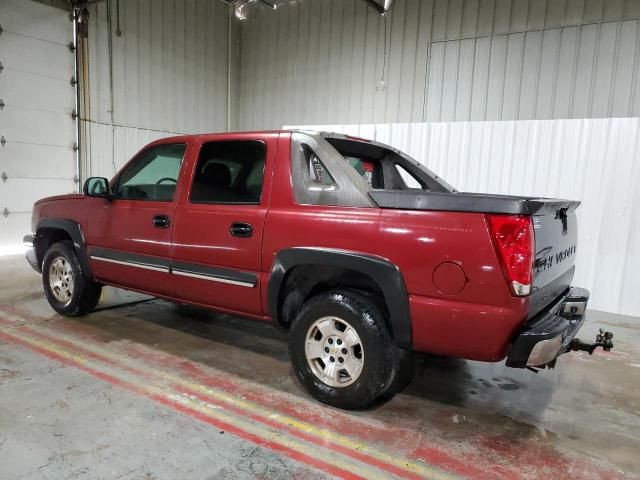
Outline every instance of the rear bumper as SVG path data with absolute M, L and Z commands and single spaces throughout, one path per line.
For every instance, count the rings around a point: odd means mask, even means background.
M 553 363 L 559 355 L 571 349 L 571 344 L 578 331 L 584 322 L 586 309 L 589 298 L 589 292 L 585 289 L 572 287 L 547 309 L 531 320 L 517 336 L 507 357 L 506 365 L 513 368 L 540 367 Z
M 26 235 L 23 239 L 23 243 L 26 249 L 25 255 L 28 262 L 33 269 L 39 273 L 41 273 L 41 268 L 38 261 L 34 243 L 35 239 L 34 235 Z

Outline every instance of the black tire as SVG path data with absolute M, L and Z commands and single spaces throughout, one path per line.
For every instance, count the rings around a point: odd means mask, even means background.
M 63 241 L 53 244 L 46 253 L 43 262 L 42 277 L 44 290 L 49 303 L 56 312 L 66 316 L 75 316 L 84 315 L 93 310 L 100 300 L 102 288 L 100 284 L 89 279 L 82 269 L 71 241 Z M 54 292 L 50 281 L 51 265 L 57 259 L 61 259 L 62 264 L 69 267 L 72 274 L 72 292 L 66 301 L 61 301 L 58 295 Z
M 402 392 L 406 388 L 412 383 L 415 375 L 415 360 L 413 352 L 408 350 L 398 349 L 397 366 L 396 364 L 397 372 L 392 381 L 380 397 L 380 401 L 384 402 L 389 400 L 398 393 Z
M 294 371 L 298 379 L 310 394 L 323 403 L 343 409 L 359 409 L 366 408 L 393 384 L 397 372 L 398 352 L 391 337 L 385 318 L 375 304 L 364 296 L 356 292 L 345 290 L 334 290 L 317 295 L 306 302 L 294 321 L 289 334 L 289 351 Z M 305 348 L 308 333 L 316 321 L 325 317 L 336 317 L 345 322 L 355 330 L 362 345 L 362 367 L 359 374 L 352 383 L 345 386 L 332 386 L 321 379 L 312 369 L 305 353 Z

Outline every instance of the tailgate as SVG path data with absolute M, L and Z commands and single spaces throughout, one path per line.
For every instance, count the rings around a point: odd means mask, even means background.
M 546 208 L 542 208 L 532 216 L 535 240 L 535 256 L 533 272 L 533 286 L 531 298 L 531 307 L 529 317 L 533 317 L 560 296 L 570 285 L 573 277 L 577 244 L 577 221 L 575 209 L 576 204 L 561 206 L 554 202 L 549 202 Z

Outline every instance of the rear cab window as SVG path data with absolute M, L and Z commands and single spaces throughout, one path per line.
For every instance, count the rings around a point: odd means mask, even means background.
M 337 134 L 298 131 L 292 132 L 291 161 L 291 169 L 295 203 L 300 204 L 371 207 L 376 205 L 369 193 L 373 190 L 416 190 L 443 193 L 456 192 L 449 185 L 416 161 L 401 152 L 378 143 Z
M 309 178 L 311 183 L 327 187 L 334 186 L 336 185 L 335 181 L 326 167 L 319 158 L 317 154 L 310 149 L 306 144 L 303 148 L 309 171 Z
M 347 163 L 353 167 L 363 178 L 371 188 L 384 188 L 383 177 L 381 166 L 377 163 L 366 158 L 353 156 L 344 156 Z
M 325 139 L 366 182 L 370 189 L 397 190 L 419 190 L 435 192 L 453 192 L 454 190 L 445 182 L 416 161 L 398 151 L 380 144 L 362 139 L 355 139 L 335 134 L 326 134 Z
M 405 189 L 413 189 L 424 190 L 425 188 L 416 177 L 399 164 L 395 164 L 394 167 L 404 183 Z
M 294 202 L 300 205 L 315 205 L 372 207 L 373 203 L 366 192 L 368 188 L 360 177 L 353 169 L 344 163 L 344 159 L 321 137 L 315 133 L 294 132 L 292 136 L 291 149 L 291 168 Z

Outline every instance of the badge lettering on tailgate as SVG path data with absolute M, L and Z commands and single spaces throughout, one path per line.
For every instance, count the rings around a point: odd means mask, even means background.
M 576 250 L 576 245 L 573 245 L 553 254 L 547 255 L 541 258 L 537 258 L 534 265 L 537 273 L 550 269 L 555 265 L 559 264 L 574 255 Z M 538 253 L 538 255 L 542 254 L 546 254 L 551 248 L 546 248 Z

